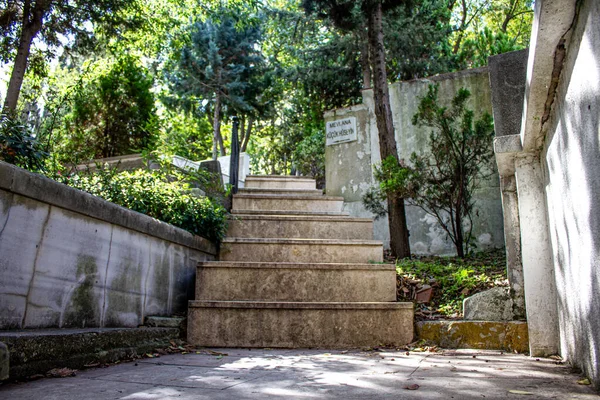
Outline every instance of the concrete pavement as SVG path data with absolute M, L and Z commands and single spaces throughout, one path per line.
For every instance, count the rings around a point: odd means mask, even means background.
M 301 398 L 324 399 L 338 398 L 351 399 L 518 399 L 598 399 L 597 393 L 590 387 L 576 383 L 582 378 L 567 366 L 550 359 L 537 359 L 515 354 L 505 354 L 497 351 L 451 350 L 433 353 L 379 350 L 375 351 L 236 349 L 204 349 L 197 353 L 169 355 L 101 368 L 79 371 L 75 377 L 56 379 L 43 379 L 20 384 L 12 383 L 0 386 L 0 398 L 15 400 L 29 399 L 62 400 L 89 399 L 121 399 L 125 400 L 158 399 L 228 399 Z

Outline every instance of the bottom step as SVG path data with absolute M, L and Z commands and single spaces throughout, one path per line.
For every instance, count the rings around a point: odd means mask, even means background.
M 193 345 L 212 347 L 269 347 L 292 348 L 344 348 L 382 346 L 400 346 L 411 342 L 413 338 L 413 322 L 414 312 L 412 303 L 321 303 L 265 302 L 205 301 L 190 301 L 188 312 L 188 342 Z

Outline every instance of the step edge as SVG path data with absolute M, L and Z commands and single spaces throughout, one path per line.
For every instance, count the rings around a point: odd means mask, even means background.
M 259 309 L 320 309 L 343 310 L 350 310 L 354 309 L 361 310 L 401 310 L 408 309 L 413 310 L 414 307 L 412 302 L 281 302 L 259 301 L 222 301 L 190 300 L 188 306 L 190 308 L 216 308 Z
M 280 181 L 284 180 L 301 181 L 305 181 L 316 182 L 316 179 L 303 176 L 291 176 L 271 175 L 246 175 L 245 180 L 265 180 Z
M 336 215 L 289 215 L 267 214 L 263 215 L 259 214 L 237 214 L 236 212 L 235 217 L 233 214 L 228 217 L 231 220 L 243 219 L 248 220 L 273 220 L 282 221 L 286 220 L 293 221 L 297 221 L 340 222 L 367 223 L 373 223 L 373 219 L 369 218 L 352 217 L 341 215 L 340 216 Z M 325 218 L 325 221 L 322 219 Z
M 287 210 L 259 210 L 237 209 L 232 209 L 231 214 L 234 215 L 242 214 L 255 215 L 259 215 L 263 214 L 268 215 L 278 215 L 301 216 L 336 216 L 341 217 L 350 215 L 349 212 L 340 211 L 342 212 L 326 211 L 321 212 L 315 211 Z
M 233 199 L 262 199 L 291 200 L 300 200 L 323 201 L 339 201 L 343 202 L 345 198 L 337 196 L 329 196 L 314 194 L 316 195 L 305 195 L 271 194 L 265 194 L 243 193 L 240 193 L 233 195 Z
M 327 245 L 331 244 L 336 245 L 347 245 L 382 246 L 384 242 L 373 240 L 351 239 L 321 239 L 309 238 L 307 239 L 299 238 L 239 238 L 224 238 L 221 243 L 226 243 L 230 244 L 239 243 L 275 244 L 286 244 L 315 245 Z
M 288 262 L 284 263 L 270 262 L 219 261 L 213 261 L 211 262 L 199 262 L 197 268 L 220 268 L 225 269 L 229 268 L 234 269 L 238 268 L 249 269 L 289 269 L 300 270 L 304 269 L 327 270 L 361 270 L 374 271 L 395 272 L 395 264 L 358 263 L 354 264 L 350 263 L 298 263 Z

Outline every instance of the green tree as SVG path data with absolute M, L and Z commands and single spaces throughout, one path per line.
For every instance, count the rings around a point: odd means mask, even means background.
M 62 140 L 64 144 L 59 143 L 56 149 L 62 153 L 64 161 L 80 161 L 85 159 L 110 157 L 140 151 L 149 147 L 155 139 L 158 128 L 158 122 L 155 113 L 155 99 L 151 89 L 153 85 L 152 78 L 136 57 L 124 55 L 106 66 L 108 59 L 101 59 L 93 65 L 90 78 L 75 89 L 70 112 L 65 116 Z
M 90 22 L 109 34 L 116 34 L 120 28 L 135 25 L 137 20 L 125 18 L 121 12 L 127 8 L 137 6 L 137 0 L 73 0 L 69 1 L 57 0 L 0 0 L 0 32 L 3 38 L 0 42 L 0 55 L 3 62 L 14 62 L 3 108 L 3 112 L 11 114 L 15 111 L 26 70 L 34 39 L 39 39 L 46 47 L 48 56 L 52 56 L 52 50 L 59 46 L 64 46 L 60 38 L 72 37 L 75 44 L 89 44 L 94 35 L 87 24 Z
M 355 31 L 362 32 L 367 26 L 368 50 L 368 65 L 373 76 L 373 86 L 376 122 L 378 130 L 381 159 L 390 157 L 398 161 L 398 155 L 394 132 L 389 95 L 383 25 L 384 13 L 406 3 L 405 1 L 368 0 L 357 1 L 337 0 L 304 0 L 303 5 L 308 13 L 318 13 L 330 19 L 338 28 L 348 31 Z M 393 255 L 400 258 L 410 257 L 410 249 L 406 221 L 404 199 L 391 195 L 387 197 L 390 238 L 390 244 Z M 371 74 L 364 73 L 365 78 Z
M 493 169 L 493 118 L 486 112 L 479 120 L 474 121 L 474 112 L 465 107 L 471 92 L 461 87 L 448 108 L 438 103 L 438 86 L 430 86 L 427 94 L 420 102 L 417 113 L 413 117 L 413 124 L 423 127 L 433 128 L 430 134 L 427 150 L 420 154 L 412 153 L 409 165 L 399 165 L 391 158 L 385 159 L 376 173 L 376 177 L 380 184 L 379 189 L 365 198 L 365 205 L 375 211 L 381 211 L 378 207 L 378 200 L 382 194 L 410 198 L 410 203 L 420 208 L 435 218 L 454 243 L 458 257 L 463 257 L 469 252 L 472 236 L 472 217 L 474 209 L 473 193 L 479 186 L 482 179 L 490 176 Z
M 248 92 L 252 92 L 256 97 L 257 86 L 251 84 L 262 62 L 262 56 L 258 47 L 261 37 L 261 30 L 254 24 L 242 24 L 232 16 L 225 14 L 220 19 L 210 18 L 205 21 L 197 21 L 188 27 L 189 41 L 183 45 L 179 53 L 175 55 L 173 64 L 166 72 L 167 79 L 173 92 L 179 97 L 178 101 L 189 109 L 205 109 L 212 108 L 213 118 L 213 158 L 217 158 L 217 146 L 222 156 L 226 154 L 221 133 L 221 121 L 225 111 L 232 113 L 239 112 L 244 113 L 252 110 L 252 106 L 248 100 Z

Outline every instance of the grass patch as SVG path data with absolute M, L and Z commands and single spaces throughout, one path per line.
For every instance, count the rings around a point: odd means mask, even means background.
M 402 301 L 415 301 L 416 292 L 429 286 L 433 288 L 433 297 L 429 303 L 417 305 L 416 318 L 421 320 L 426 319 L 462 318 L 462 300 L 474 294 L 497 286 L 508 286 L 505 262 L 505 253 L 504 249 L 485 252 L 478 253 L 463 259 L 456 257 L 435 257 L 431 256 L 408 259 L 398 260 L 396 264 L 397 276 L 397 300 Z

